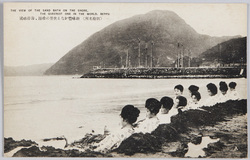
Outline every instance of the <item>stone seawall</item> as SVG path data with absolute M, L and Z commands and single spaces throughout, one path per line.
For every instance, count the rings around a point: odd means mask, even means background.
M 215 68 L 198 68 L 193 67 L 189 68 L 103 68 L 94 70 L 80 77 L 83 78 L 140 78 L 151 79 L 172 78 L 235 78 L 246 77 L 246 68 L 235 68 L 231 67 Z

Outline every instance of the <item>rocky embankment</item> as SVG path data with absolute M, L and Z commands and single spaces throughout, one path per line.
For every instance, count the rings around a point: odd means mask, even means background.
M 189 146 L 197 146 L 203 154 L 196 156 L 198 157 L 221 158 L 247 158 L 247 100 L 241 100 L 239 101 L 228 101 L 225 103 L 221 103 L 211 107 L 202 106 L 202 110 L 189 110 L 181 113 L 171 118 L 171 123 L 161 125 L 154 131 L 150 134 L 143 134 L 139 133 L 135 134 L 123 141 L 119 147 L 108 154 L 104 154 L 91 151 L 91 149 L 81 150 L 93 142 L 100 141 L 104 138 L 102 135 L 87 135 L 79 142 L 71 144 L 71 147 L 80 148 L 78 149 L 56 149 L 53 147 L 38 147 L 35 142 L 22 140 L 23 141 L 15 141 L 10 138 L 5 138 L 4 151 L 6 153 L 15 148 L 22 146 L 26 147 L 30 144 L 30 148 L 23 148 L 17 151 L 13 156 L 16 157 L 127 157 L 125 156 L 134 157 L 146 157 L 153 154 L 157 157 L 189 157 L 187 153 L 194 149 Z M 208 138 L 211 140 L 201 149 L 200 145 Z
M 165 67 L 157 68 L 153 67 L 155 68 L 102 68 L 90 71 L 90 72 L 85 74 L 80 78 L 130 78 L 155 79 L 159 79 L 180 78 L 231 78 L 235 78 L 246 77 L 246 68 L 234 67 L 211 68 L 191 67 L 192 68 L 186 67 L 177 68 L 173 67 Z

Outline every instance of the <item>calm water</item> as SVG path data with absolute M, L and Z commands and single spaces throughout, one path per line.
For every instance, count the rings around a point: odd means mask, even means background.
M 203 100 L 207 98 L 206 84 L 212 82 L 218 85 L 221 79 L 132 79 L 80 79 L 69 76 L 39 76 L 37 77 L 4 77 L 4 137 L 12 137 L 16 140 L 27 139 L 38 141 L 44 138 L 50 138 L 64 135 L 71 141 L 82 138 L 85 134 L 93 130 L 97 133 L 103 133 L 103 129 L 106 124 L 110 130 L 117 128 L 120 121 L 119 115 L 122 107 L 128 104 L 132 104 L 141 110 L 140 119 L 144 118 L 146 112 L 144 105 L 147 98 L 153 97 L 159 99 L 164 96 L 174 97 L 173 87 L 178 84 L 184 85 L 184 94 L 187 98 L 189 94 L 187 89 L 189 85 L 194 84 L 199 86 L 201 95 Z M 228 83 L 234 80 L 238 84 L 237 89 L 243 99 L 247 97 L 247 92 L 246 79 L 222 79 Z

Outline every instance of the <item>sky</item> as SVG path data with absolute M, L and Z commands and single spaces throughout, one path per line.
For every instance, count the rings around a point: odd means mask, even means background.
M 213 36 L 234 36 L 236 35 L 247 36 L 247 4 L 204 4 L 198 3 L 194 4 L 174 3 L 94 3 L 12 3 L 4 3 L 4 66 L 18 66 L 47 63 L 55 63 L 69 51 L 81 43 L 94 33 L 119 20 L 125 19 L 140 14 L 144 14 L 153 10 L 169 10 L 173 11 L 186 21 L 185 22 L 195 29 L 198 33 Z M 53 17 L 61 17 L 66 12 L 59 12 L 58 9 L 62 10 L 67 8 L 67 13 L 71 8 L 71 14 L 76 13 L 81 19 L 77 21 L 59 20 L 20 20 L 20 16 L 27 17 L 33 17 L 37 18 L 42 16 L 49 17 L 51 16 L 47 13 L 62 13 L 62 15 L 56 15 Z M 98 13 L 97 17 L 101 17 L 103 19 L 97 21 L 91 20 L 83 20 L 84 15 L 79 15 L 79 13 Z M 109 15 L 100 15 L 100 13 L 106 13 Z M 56 9 L 58 11 L 53 12 L 52 9 Z M 41 15 L 41 13 L 45 13 L 47 15 Z M 40 8 L 40 12 L 36 11 Z

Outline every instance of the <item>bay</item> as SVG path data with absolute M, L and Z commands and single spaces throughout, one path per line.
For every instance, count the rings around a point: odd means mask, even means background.
M 139 120 L 145 118 L 146 110 L 144 106 L 146 99 L 151 98 L 155 98 L 159 100 L 164 96 L 174 97 L 174 86 L 181 83 L 184 87 L 184 96 L 189 97 L 189 92 L 187 88 L 192 84 L 200 87 L 200 91 L 203 101 L 208 97 L 206 86 L 210 82 L 218 85 L 220 81 L 224 81 L 228 83 L 232 81 L 237 83 L 237 90 L 240 94 L 241 98 L 247 99 L 247 80 L 243 78 L 241 79 L 86 79 L 74 78 L 71 76 L 22 76 L 18 77 L 4 77 L 4 137 L 12 137 L 16 140 L 29 139 L 36 141 L 41 141 L 41 139 L 61 136 L 65 136 L 70 142 L 80 139 L 87 133 L 103 133 L 105 124 L 109 130 L 114 130 L 118 128 L 121 120 L 119 114 L 124 105 L 131 104 L 139 108 L 141 112 Z

